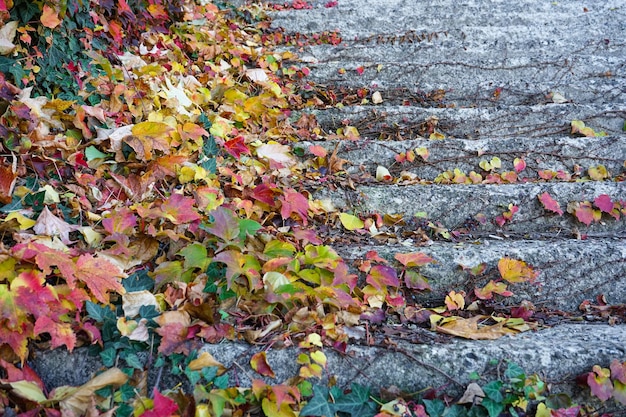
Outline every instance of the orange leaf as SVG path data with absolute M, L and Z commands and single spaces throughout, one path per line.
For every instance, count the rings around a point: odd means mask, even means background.
M 483 316 L 475 316 L 468 319 L 457 317 L 445 323 L 440 326 L 436 326 L 436 330 L 440 332 L 472 340 L 493 340 L 509 334 L 516 334 L 516 331 L 505 327 L 506 319 L 493 325 L 483 326 L 479 327 L 478 323 L 487 318 Z
M 522 261 L 509 258 L 501 258 L 498 263 L 498 269 L 503 279 L 511 283 L 524 282 L 533 282 L 539 273 L 535 271 L 524 262 Z
M 43 6 L 43 11 L 40 20 L 43 26 L 53 29 L 61 23 L 61 19 L 59 19 L 58 13 L 52 8 L 47 4 Z

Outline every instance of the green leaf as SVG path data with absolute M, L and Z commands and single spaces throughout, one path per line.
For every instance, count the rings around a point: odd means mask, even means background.
M 106 306 L 102 306 L 94 303 L 88 300 L 85 305 L 88 316 L 94 320 L 99 323 L 103 323 L 107 318 L 115 320 L 116 318 L 115 313 L 111 309 Z
M 133 353 L 129 353 L 124 359 L 128 365 L 129 366 L 135 369 L 142 370 L 144 369 L 143 365 L 141 361 L 137 355 Z
M 146 269 L 137 271 L 132 274 L 128 277 L 122 280 L 122 284 L 127 292 L 133 292 L 146 290 L 151 291 L 154 287 L 154 280 L 150 278 Z
M 300 413 L 300 417 L 309 416 L 319 416 L 334 417 L 336 410 L 334 404 L 328 402 L 329 389 L 319 385 L 314 385 L 313 388 L 314 395 L 302 409 Z
M 491 398 L 484 398 L 481 404 L 487 411 L 490 417 L 499 417 L 505 408 L 504 404 L 500 402 L 492 400 Z M 493 381 L 496 382 L 498 381 Z
M 445 410 L 445 405 L 443 401 L 438 399 L 433 400 L 423 400 L 425 407 L 429 417 L 438 417 L 442 416 Z
M 296 251 L 295 247 L 292 243 L 285 242 L 278 240 L 272 240 L 266 244 L 263 253 L 268 256 L 272 258 L 289 257 L 293 256 Z
M 41 192 L 27 194 L 24 198 L 24 204 L 31 207 L 37 211 L 42 211 L 44 206 L 44 202 L 46 191 L 39 191 Z
M 201 270 L 201 271 L 205 271 L 211 261 L 207 254 L 207 250 L 205 246 L 199 243 L 194 243 L 187 246 L 177 253 L 185 258 L 184 265 L 185 269 L 197 268 Z
M 503 385 L 501 381 L 493 381 L 483 386 L 483 390 L 488 398 L 493 400 L 496 402 L 501 403 L 503 400 L 503 396 L 501 392 L 502 385 Z
M 229 383 L 229 379 L 228 374 L 224 374 L 220 376 L 215 378 L 213 382 L 215 387 L 219 389 L 225 389 L 227 388 Z
M 348 413 L 355 417 L 359 416 L 368 417 L 373 416 L 377 414 L 376 405 L 369 397 L 369 389 L 358 384 L 353 383 L 351 392 L 336 399 L 335 404 L 336 410 Z
M 518 365 L 516 363 L 510 362 L 507 367 L 504 374 L 507 379 L 511 380 L 518 379 L 525 379 L 525 373 L 523 369 Z
M 211 382 L 217 377 L 218 367 L 216 366 L 209 366 L 211 367 L 207 367 L 203 368 L 201 372 L 203 377 L 207 382 Z
M 139 308 L 139 314 L 140 318 L 146 319 L 148 320 L 152 319 L 161 315 L 161 313 L 156 309 L 154 305 L 144 305 Z
M 112 367 L 115 363 L 116 358 L 117 354 L 116 350 L 113 348 L 108 348 L 100 352 L 100 357 L 105 367 Z
M 262 225 L 255 221 L 250 219 L 239 219 L 239 227 L 240 231 L 239 236 L 239 240 L 244 241 L 247 235 L 253 235 L 262 228 Z
M 467 415 L 467 410 L 463 407 L 457 404 L 454 404 L 444 412 L 443 417 L 466 417 Z
M 95 147 L 94 146 L 90 146 L 85 149 L 84 153 L 87 160 L 87 161 L 91 161 L 95 159 L 104 159 L 108 157 L 109 155 L 104 153 L 100 151 Z

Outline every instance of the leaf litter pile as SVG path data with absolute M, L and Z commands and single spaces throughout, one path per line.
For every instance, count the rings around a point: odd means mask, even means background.
M 504 257 L 491 272 L 484 264 L 465 272 L 490 279 L 469 293 L 451 291 L 440 306 L 427 308 L 413 303 L 409 295 L 430 290 L 420 267 L 437 261 L 416 250 L 397 254 L 392 262 L 371 251 L 355 264 L 347 264 L 327 243 L 331 241 L 368 241 L 369 229 L 391 230 L 401 219 L 390 216 L 365 218 L 337 211 L 330 202 L 312 199 L 312 187 L 350 187 L 352 179 L 344 172 L 344 161 L 320 146 L 310 146 L 308 160 L 293 144 L 325 136 L 313 117 L 296 116 L 294 111 L 320 103 L 308 98 L 307 67 L 298 67 L 291 52 L 275 52 L 275 46 L 291 42 L 283 32 L 270 28 L 261 4 L 236 8 L 226 4 L 150 1 L 139 7 L 123 0 L 94 3 L 67 0 L 40 3 L 1 1 L 0 91 L 2 147 L 0 174 L 0 230 L 0 411 L 39 415 L 130 415 L 143 416 L 253 414 L 261 409 L 267 415 L 319 415 L 319 411 L 357 415 L 394 415 L 395 404 L 378 407 L 364 387 L 354 386 L 350 394 L 330 391 L 345 407 L 327 401 L 328 388 L 312 385 L 327 365 L 323 347 L 345 352 L 350 336 L 366 334 L 368 342 L 378 341 L 389 323 L 424 327 L 439 333 L 473 339 L 491 339 L 535 328 L 533 305 L 496 310 L 494 299 L 510 296 L 509 284 L 532 283 L 538 273 L 523 261 Z M 250 389 L 231 388 L 223 366 L 199 347 L 227 339 L 277 347 L 298 345 L 299 377 L 285 384 L 266 384 L 261 378 L 275 376 L 263 352 L 253 356 L 251 366 L 259 375 Z M 86 345 L 109 369 L 80 387 L 62 387 L 49 393 L 26 363 L 32 350 L 66 348 L 70 351 Z M 196 388 L 191 393 L 147 388 L 146 371 L 159 367 L 186 376 Z M 359 135 L 355 128 L 349 126 L 327 137 L 350 140 Z M 305 42 L 340 42 L 335 32 Z M 549 210 L 558 211 L 547 195 L 540 200 Z M 152 351 L 150 363 L 141 362 L 138 353 Z M 291 7 L 302 8 L 307 2 L 296 2 Z M 308 406 L 303 397 L 314 395 Z

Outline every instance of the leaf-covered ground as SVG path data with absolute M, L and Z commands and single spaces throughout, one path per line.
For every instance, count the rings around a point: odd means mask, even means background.
M 419 267 L 435 261 L 417 250 L 397 254 L 393 263 L 372 252 L 356 264 L 346 264 L 327 243 L 331 241 L 364 241 L 375 232 L 392 230 L 401 218 L 338 212 L 329 202 L 312 199 L 311 189 L 349 187 L 355 179 L 345 173 L 342 158 L 320 146 L 311 146 L 304 157 L 295 142 L 326 137 L 349 140 L 360 134 L 352 125 L 331 134 L 322 131 L 313 117 L 296 115 L 300 108 L 323 105 L 311 84 L 304 82 L 309 71 L 289 52 L 276 52 L 281 44 L 340 43 L 340 34 L 290 35 L 269 27 L 264 6 L 258 4 L 237 8 L 223 2 L 107 1 L 94 3 L 71 0 L 39 2 L 0 1 L 0 89 L 2 152 L 0 188 L 2 243 L 0 250 L 0 412 L 28 415 L 133 415 L 154 416 L 264 413 L 268 415 L 400 415 L 407 411 L 422 416 L 446 409 L 443 401 L 430 396 L 418 404 L 374 402 L 367 388 L 355 385 L 350 392 L 314 385 L 327 363 L 322 347 L 344 351 L 349 340 L 346 327 L 368 324 L 375 328 L 389 322 L 409 322 L 446 334 L 473 339 L 491 339 L 535 328 L 532 305 L 496 311 L 490 300 L 511 295 L 511 284 L 534 281 L 537 272 L 523 261 L 504 257 L 493 271 L 482 265 L 466 273 L 490 279 L 471 293 L 451 291 L 439 308 L 425 308 L 412 302 L 410 295 L 430 288 Z M 250 390 L 231 387 L 217 359 L 196 351 L 205 343 L 217 343 L 225 339 L 279 346 L 300 345 L 300 378 L 283 385 L 268 385 L 259 379 Z M 46 392 L 38 376 L 25 364 L 32 350 L 63 348 L 71 350 L 87 345 L 109 369 L 83 386 Z M 539 379 L 511 366 L 506 381 L 519 397 L 509 401 L 500 395 L 501 386 L 485 387 L 483 406 L 450 408 L 462 414 L 473 408 L 475 415 L 497 415 L 506 408 L 525 410 L 524 395 L 544 392 Z M 149 365 L 184 374 L 195 388 L 193 392 L 151 389 L 144 379 Z M 603 397 L 624 400 L 623 364 L 616 362 L 609 373 L 598 367 L 589 377 Z M 274 375 L 263 354 L 257 354 L 250 365 L 261 377 Z M 622 208 L 609 200 L 593 202 L 601 212 L 619 215 Z M 563 210 L 548 194 L 539 197 L 545 209 L 563 215 Z M 575 210 L 582 222 L 593 221 L 594 207 Z M 154 359 L 146 366 L 137 356 L 152 351 Z M 283 7 L 307 8 L 307 2 L 296 1 Z M 543 404 L 544 416 L 554 404 Z

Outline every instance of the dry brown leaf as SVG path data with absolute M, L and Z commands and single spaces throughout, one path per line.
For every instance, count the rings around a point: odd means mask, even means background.
M 33 228 L 34 232 L 39 235 L 46 235 L 51 237 L 58 236 L 64 244 L 68 244 L 72 243 L 69 238 L 69 233 L 73 231 L 77 230 L 76 226 L 71 225 L 52 214 L 46 205 L 39 216 L 37 221 Z
M 457 404 L 480 404 L 483 398 L 485 398 L 485 394 L 481 387 L 476 383 L 470 383 L 466 389 L 461 399 L 458 400 Z
M 110 368 L 76 389 L 60 402 L 61 411 L 64 416 L 81 416 L 88 410 L 92 403 L 92 399 L 95 391 L 108 386 L 113 386 L 118 387 L 124 384 L 128 379 L 127 375 L 117 368 Z
M 190 362 L 188 366 L 190 370 L 199 371 L 206 367 L 213 366 L 218 367 L 218 375 L 222 374 L 226 371 L 226 367 L 221 363 L 214 358 L 209 352 L 203 350 L 198 357 Z
M 475 316 L 467 319 L 456 317 L 452 320 L 450 320 L 440 326 L 436 326 L 436 330 L 440 332 L 472 340 L 494 340 L 506 335 L 516 334 L 516 331 L 505 327 L 506 321 L 504 321 L 491 325 L 486 325 L 479 327 L 478 323 L 489 318 L 486 316 Z

